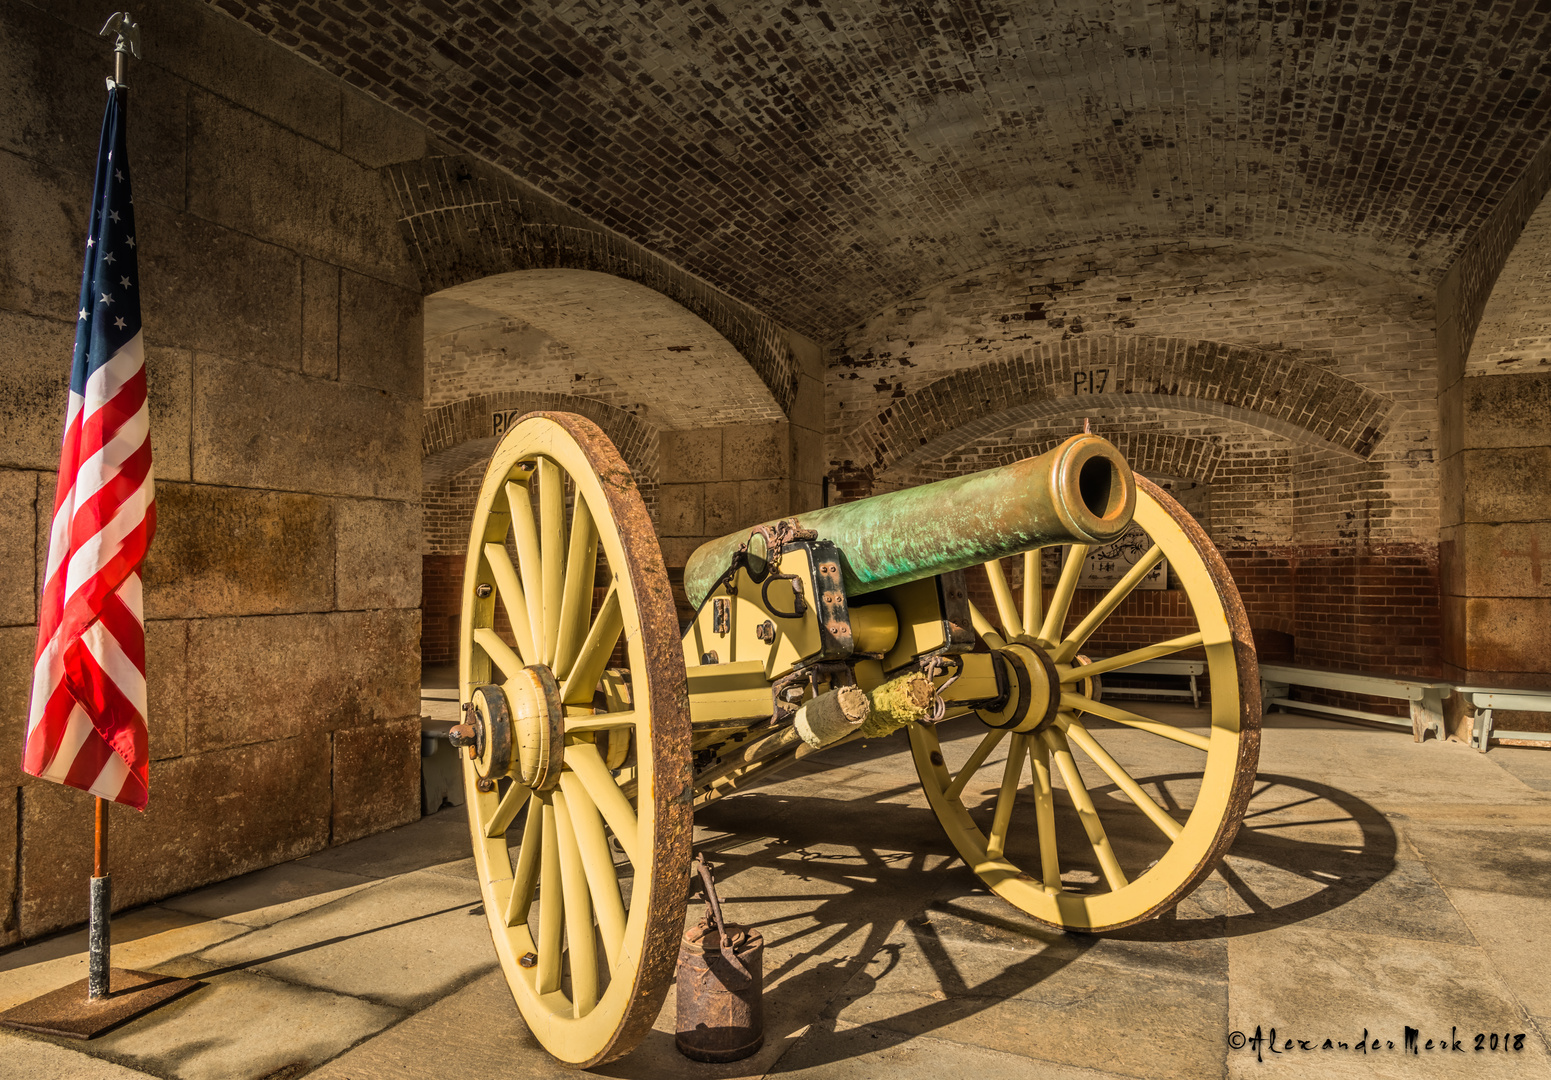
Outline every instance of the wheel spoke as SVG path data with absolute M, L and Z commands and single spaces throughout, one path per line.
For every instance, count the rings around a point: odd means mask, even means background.
M 517 862 L 513 875 L 513 884 L 505 915 L 505 922 L 508 927 L 524 924 L 527 920 L 537 882 L 542 844 L 542 803 L 536 799 L 531 805 L 526 819 Z
M 594 745 L 587 743 L 577 743 L 567 747 L 566 760 L 600 812 L 633 865 L 643 865 L 639 855 L 639 828 L 635 810 L 613 779 Z
M 1198 632 L 1095 661 L 1091 664 L 1071 669 L 1061 674 L 1061 682 L 1069 684 L 1146 661 L 1186 650 L 1203 644 L 1205 634 Z
M 616 585 L 611 584 L 599 612 L 580 649 L 574 665 L 566 676 L 561 689 L 561 702 L 568 704 L 588 705 L 592 702 L 595 688 L 606 667 L 624 627 L 621 605 Z
M 627 759 L 635 732 L 630 729 L 614 729 L 607 734 L 606 749 L 599 751 L 606 765 L 611 771 L 622 767 Z
M 965 764 L 955 776 L 945 791 L 948 798 L 955 799 L 959 797 L 963 789 L 991 752 L 1007 733 L 1005 729 L 992 729 L 982 739 Z
M 541 995 L 560 989 L 562 941 L 564 910 L 561 862 L 555 806 L 547 800 L 542 803 L 542 833 L 539 896 L 539 934 L 537 972 L 537 990 Z
M 1004 647 L 1006 643 L 1001 635 L 971 600 L 968 604 L 972 625 L 976 632 L 991 648 L 995 649 Z
M 1045 729 L 1040 734 L 1053 756 L 1110 889 L 1115 892 L 1126 886 L 1128 881 L 1118 862 L 1063 734 L 1056 729 Z
M 1023 571 L 1024 575 L 1022 623 L 1025 634 L 1032 634 L 1042 625 L 1043 617 L 1042 550 L 1036 550 L 1023 553 Z
M 565 914 L 573 1012 L 576 1019 L 584 1016 L 596 1005 L 598 993 L 597 951 L 591 899 L 587 875 L 566 799 L 562 791 L 552 795 L 557 821 L 563 901 Z
M 587 629 L 596 572 L 598 538 L 591 511 L 579 493 L 575 496 L 569 548 L 566 559 L 564 584 L 553 670 L 561 679 L 567 674 L 574 662 Z
M 1076 745 L 1105 772 L 1130 799 L 1164 834 L 1171 842 L 1178 839 L 1183 827 L 1164 810 L 1096 740 L 1072 713 L 1058 713 L 1055 722 Z
M 562 773 L 560 785 L 567 798 L 567 806 L 584 866 L 609 970 L 615 969 L 620 961 L 627 919 L 622 899 L 617 876 L 602 819 L 595 805 L 573 772 Z
M 520 657 L 499 636 L 492 628 L 474 628 L 473 635 L 475 643 L 482 648 L 490 659 L 501 671 L 505 677 L 503 681 L 511 679 L 523 671 L 524 666 Z
M 543 664 L 554 667 L 563 597 L 563 582 L 565 563 L 564 475 L 558 466 L 542 456 L 538 461 L 538 471 L 541 555 L 542 563 L 542 605 L 544 632 Z
M 1061 643 L 1052 658 L 1057 663 L 1068 663 L 1102 622 L 1119 606 L 1162 559 L 1163 555 L 1161 548 L 1155 543 L 1144 556 L 1104 596 Z
M 1081 695 L 1067 692 L 1061 695 L 1059 709 L 1074 713 L 1090 713 L 1105 719 L 1154 734 L 1203 751 L 1210 751 L 1210 739 L 1206 736 L 1137 714 L 1104 702 L 1099 702 Z
M 1021 778 L 1027 737 L 1021 733 L 1014 733 L 1011 740 L 987 844 L 987 858 L 993 860 L 1001 859 L 1005 853 L 1006 841 L 1017 792 Z
M 1049 749 L 1038 737 L 1027 740 L 1035 787 L 1037 836 L 1041 863 L 1042 882 L 1047 892 L 1057 893 L 1062 890 L 1055 828 L 1053 790 L 1049 765 Z
M 515 568 L 504 545 L 499 543 L 485 543 L 483 551 L 492 571 L 502 603 L 508 614 L 520 654 L 538 661 L 539 653 L 535 647 L 527 600 Z
M 1000 561 L 995 559 L 984 564 L 991 589 L 1002 625 L 1009 640 L 1024 635 L 1024 627 Z
M 526 485 L 508 481 L 505 490 L 512 516 L 514 540 L 517 551 L 518 563 L 535 650 L 535 662 L 541 662 L 546 645 L 544 639 L 542 558 L 530 495 Z
M 484 835 L 488 838 L 503 837 L 507 829 L 531 794 L 530 790 L 519 783 L 513 782 L 501 799 L 495 811 L 485 824 Z
M 638 714 L 633 711 L 610 713 L 600 713 L 589 716 L 584 715 L 567 717 L 565 721 L 565 730 L 567 734 L 588 732 L 595 732 L 634 727 L 638 720 Z
M 1089 545 L 1075 544 L 1068 549 L 1067 560 L 1050 600 L 1038 638 L 1047 647 L 1060 640 L 1063 625 L 1089 550 Z

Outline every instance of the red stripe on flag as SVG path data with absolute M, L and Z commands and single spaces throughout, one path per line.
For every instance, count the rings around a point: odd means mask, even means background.
M 144 627 L 116 592 L 108 597 L 104 604 L 99 623 L 113 636 L 122 652 L 140 672 L 145 673 Z
M 69 684 L 76 700 L 91 718 L 99 740 L 88 739 L 77 756 L 77 763 L 84 755 L 89 759 L 78 768 L 74 763 L 65 782 L 76 787 L 89 787 L 108 760 L 105 756 L 99 757 L 95 748 L 88 754 L 87 749 L 97 742 L 124 759 L 130 773 L 144 780 L 148 758 L 146 729 L 138 707 L 123 694 L 117 685 L 98 664 L 96 659 L 83 642 L 77 640 L 65 653 L 65 682 Z
M 26 739 L 24 747 L 23 770 L 31 775 L 39 775 L 49 768 L 57 754 L 76 702 L 67 686 L 61 681 L 55 688 L 44 708 L 44 715 Z
M 72 760 L 69 769 L 62 782 L 70 786 L 84 790 L 89 789 L 101 772 L 103 767 L 114 755 L 114 750 L 94 728 L 88 735 Z
M 115 394 L 89 415 L 84 416 L 81 428 L 81 447 L 99 448 L 109 442 L 124 424 L 138 413 L 147 400 L 147 382 L 143 367 L 121 385 Z M 81 455 L 79 460 L 83 461 L 90 457 L 95 448 Z
M 63 616 L 63 598 L 69 554 L 68 545 L 55 572 L 47 577 L 40 601 L 39 635 L 35 656 L 35 663 L 53 637 Z M 76 464 L 72 456 L 78 447 L 80 421 L 79 414 L 65 434 L 65 448 L 57 480 L 54 516 L 51 520 L 50 543 L 53 543 L 53 525 L 74 489 Z
M 96 619 L 107 597 L 117 590 L 143 559 L 156 523 L 154 502 L 147 510 L 145 517 L 124 539 L 115 555 L 69 598 L 60 621 L 60 633 L 76 638 Z M 60 574 L 67 573 L 67 567 L 61 566 Z
M 79 461 L 79 453 L 82 419 L 79 410 L 70 421 L 64 434 L 60 465 L 57 477 L 55 507 L 56 513 L 64 503 L 75 481 L 75 476 Z
M 151 446 L 147 440 L 127 458 L 117 473 L 84 503 L 76 508 L 70 531 L 70 548 L 73 553 L 105 527 L 117 514 L 131 496 L 143 485 L 151 466 Z

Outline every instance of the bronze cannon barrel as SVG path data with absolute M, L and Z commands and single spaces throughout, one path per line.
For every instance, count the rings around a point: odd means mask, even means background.
M 853 596 L 990 561 L 1041 546 L 1072 543 L 1103 544 L 1118 538 L 1131 522 L 1136 499 L 1132 470 L 1111 443 L 1093 434 L 1072 437 L 1045 454 L 981 472 L 804 513 L 785 518 L 835 544 L 841 555 L 846 592 Z M 689 601 L 698 609 L 748 538 L 752 527 L 703 544 L 688 559 L 683 580 Z

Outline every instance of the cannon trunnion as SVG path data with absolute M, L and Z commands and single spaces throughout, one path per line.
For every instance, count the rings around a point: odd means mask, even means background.
M 533 413 L 514 425 L 493 455 L 476 508 L 465 572 L 460 658 L 465 784 L 485 910 L 506 978 L 531 1031 L 560 1060 L 583 1067 L 620 1057 L 650 1029 L 666 992 L 684 923 L 692 809 L 743 789 L 828 746 L 906 729 L 925 797 L 961 857 L 998 895 L 1049 926 L 1095 932 L 1132 924 L 1169 909 L 1210 872 L 1238 830 L 1258 759 L 1258 674 L 1242 604 L 1218 553 L 1193 519 L 1098 436 L 1076 436 L 1044 455 L 973 475 L 764 523 L 703 545 L 687 562 L 684 586 L 697 613 L 681 633 L 656 538 L 627 467 L 594 424 L 568 413 Z M 1103 701 L 1103 674 L 1178 652 L 1206 659 L 1211 715 L 1172 723 Z M 1156 627 L 1141 621 L 1127 598 L 1163 573 L 1173 588 Z M 1115 555 L 1122 567 L 1087 594 L 1090 550 Z M 1063 552 L 1055 583 L 1046 587 L 1044 550 Z M 1008 581 L 1006 559 L 1021 560 L 1021 597 Z

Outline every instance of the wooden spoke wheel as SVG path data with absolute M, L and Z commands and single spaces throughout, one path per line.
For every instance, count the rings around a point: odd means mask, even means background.
M 611 1060 L 632 1049 L 653 1025 L 673 973 L 686 909 L 691 833 L 688 708 L 685 671 L 671 591 L 649 518 L 627 467 L 607 437 L 587 419 L 561 413 L 533 413 L 516 424 L 494 452 L 476 504 L 464 579 L 460 645 L 460 694 L 473 735 L 463 766 L 473 844 L 486 913 L 504 974 L 525 1021 L 546 1050 L 565 1063 L 585 1067 Z M 621 640 L 628 660 L 624 671 L 608 667 Z
M 1042 923 L 1062 929 L 1092 932 L 1128 926 L 1170 909 L 1211 872 L 1236 835 L 1252 790 L 1259 749 L 1260 705 L 1258 668 L 1242 603 L 1219 553 L 1192 517 L 1162 490 L 1138 475 L 1135 522 L 1151 541 L 1151 549 L 1069 631 L 1064 629 L 1089 548 L 1071 547 L 1058 580 L 1045 605 L 1038 552 L 1025 553 L 1023 603 L 1018 605 L 999 562 L 986 564 L 1001 631 L 976 609 L 971 612 L 977 631 L 990 647 L 1049 659 L 1023 667 L 1048 671 L 1058 684 L 1058 703 L 1043 716 L 1019 722 L 1016 729 L 992 727 L 1002 716 L 984 716 L 976 737 L 945 749 L 942 739 L 974 720 L 911 726 L 912 752 L 930 804 L 959 853 L 992 890 Z M 1122 708 L 1096 690 L 1105 672 L 1186 651 L 1205 658 L 1210 695 L 1209 716 L 1195 725 L 1152 718 L 1149 702 Z M 1194 628 L 1183 634 L 1177 620 L 1151 643 L 1090 662 L 1084 647 L 1161 558 L 1186 595 Z

